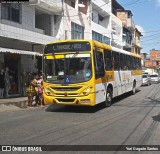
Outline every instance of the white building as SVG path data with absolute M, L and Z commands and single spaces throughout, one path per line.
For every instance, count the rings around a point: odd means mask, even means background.
M 95 40 L 99 41 L 104 43 L 111 44 L 111 1 L 109 0 L 92 0 L 92 20 L 91 24 L 92 34 L 92 39 Z
M 117 11 L 119 8 L 123 8 L 116 0 L 112 0 L 112 6 L 111 21 L 111 25 L 112 31 L 111 36 L 112 34 L 111 41 L 111 45 L 115 47 L 123 49 L 123 44 L 124 46 L 122 37 L 123 31 L 123 27 L 122 22 L 117 16 Z
M 119 48 L 122 48 L 122 30 L 123 32 L 122 22 L 119 18 L 112 13 L 112 1 L 110 0 L 64 0 L 64 17 L 63 21 L 64 25 L 64 33 L 65 39 L 91 39 L 96 40 L 100 42 L 106 43 Z
M 80 0 L 82 1 L 76 0 L 64 0 L 63 8 L 64 14 L 63 18 L 64 32 L 65 39 L 91 39 L 91 9 L 90 0 Z
M 36 64 L 40 69 L 42 60 L 40 54 L 42 53 L 43 47 L 46 43 L 59 39 L 63 38 L 63 31 L 61 27 L 64 24 L 61 24 L 62 20 L 62 5 L 61 0 L 46 0 L 30 0 L 30 3 L 4 3 L 0 4 L 0 63 L 0 69 L 4 69 L 8 67 L 10 71 L 10 81 L 11 85 L 10 94 L 18 94 L 22 93 L 22 72 L 25 71 L 29 73 L 36 71 Z M 39 55 L 36 57 L 35 59 L 35 55 Z

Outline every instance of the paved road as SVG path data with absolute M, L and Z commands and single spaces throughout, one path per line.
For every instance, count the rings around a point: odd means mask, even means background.
M 153 84 L 150 86 L 145 86 L 141 87 L 139 91 L 134 95 L 125 94 L 124 96 L 118 97 L 114 100 L 114 104 L 108 108 L 104 108 L 100 105 L 95 108 L 77 107 L 49 106 L 45 108 L 35 108 L 27 109 L 11 110 L 3 112 L 0 112 L 0 145 L 5 144 L 28 145 L 59 145 L 63 144 L 80 145 L 160 145 L 160 84 Z M 126 152 L 106 152 L 109 153 L 128 153 Z M 153 152 L 147 152 L 143 152 L 149 154 Z M 92 152 L 85 152 L 88 153 L 94 153 Z M 55 153 L 61 153 L 60 151 Z M 132 151 L 131 153 L 136 153 Z

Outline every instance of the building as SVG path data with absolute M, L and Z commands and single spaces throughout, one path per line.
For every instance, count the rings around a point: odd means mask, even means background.
M 123 29 L 123 33 L 122 37 L 123 41 L 123 48 L 124 50 L 129 51 L 131 52 L 132 48 L 132 43 L 134 35 L 135 26 L 133 21 L 132 18 L 133 15 L 131 11 L 129 10 L 122 9 L 118 9 L 117 12 L 117 17 L 120 18 L 121 22 L 122 20 Z
M 117 14 L 119 9 L 125 10 L 124 9 L 116 0 L 112 0 L 112 7 L 111 22 L 111 26 L 112 30 L 111 35 L 112 36 L 111 39 L 111 45 L 115 47 L 123 49 L 123 44 L 122 40 L 123 28 L 122 21 L 118 18 Z
M 150 57 L 147 57 L 147 53 L 141 53 L 142 62 L 142 66 L 143 72 L 147 72 L 151 74 L 159 74 L 160 72 L 160 56 L 159 58 L 160 54 L 160 50 L 157 50 L 154 49 L 150 50 Z
M 140 31 L 136 28 L 135 28 L 133 40 L 132 47 L 132 52 L 136 54 L 140 54 L 141 52 L 142 47 L 141 46 L 140 41 L 140 37 L 143 36 Z
M 10 82 L 10 88 L 9 95 L 18 94 L 22 94 L 23 76 L 23 72 L 27 72 L 27 76 L 29 73 L 36 72 L 38 68 L 40 70 L 42 66 L 42 60 L 41 55 L 44 45 L 48 42 L 54 41 L 63 38 L 63 31 L 59 31 L 63 28 L 60 27 L 62 20 L 62 5 L 61 0 L 54 0 L 54 2 L 51 0 L 30 0 L 30 3 L 0 3 L 0 19 L 1 17 L 0 24 L 0 69 L 4 69 L 9 68 Z
M 82 0 L 79 4 L 79 1 L 77 0 L 64 0 L 63 7 L 63 25 L 61 31 L 65 30 L 64 31 L 64 39 L 91 39 L 91 28 L 90 30 L 91 25 L 91 21 L 90 10 L 91 10 L 90 3 L 91 3 L 90 0 Z
M 124 50 L 132 52 L 136 54 L 139 54 L 140 56 L 140 51 L 142 48 L 140 44 L 140 38 L 142 35 L 136 27 L 134 23 L 132 18 L 133 16 L 132 12 L 129 10 L 125 10 L 125 8 L 120 5 L 116 0 L 113 0 L 113 13 L 121 20 L 123 29 L 123 34 L 119 35 L 122 36 L 122 45 Z
M 150 59 L 153 63 L 154 61 L 154 68 L 155 68 L 157 73 L 160 74 L 160 50 L 157 50 L 153 49 L 151 50 L 150 51 Z
M 111 1 L 109 0 L 103 0 L 95 1 L 97 0 L 92 0 L 92 13 L 91 30 L 92 30 L 91 32 L 92 34 L 91 39 L 99 41 L 107 44 L 111 44 L 111 39 L 112 35 L 111 30 Z
M 111 24 L 110 20 L 111 20 L 110 14 L 111 10 L 111 1 L 107 0 L 101 0 L 97 1 L 93 0 L 80 0 L 82 1 L 76 0 L 64 0 L 63 11 L 64 9 L 64 31 L 65 39 L 90 39 L 97 40 L 97 41 L 105 43 L 110 44 L 111 30 Z
M 42 68 L 42 59 L 41 55 L 43 51 L 43 48 L 46 43 L 51 42 L 58 40 L 75 39 L 91 39 L 99 41 L 123 49 L 130 51 L 133 37 L 131 34 L 133 30 L 127 27 L 133 27 L 133 23 L 131 19 L 132 15 L 131 11 L 127 11 L 115 0 L 53 0 L 29 0 L 29 3 L 1 3 L 0 6 L 0 52 L 0 69 L 4 69 L 9 68 L 11 87 L 9 93 L 10 95 L 17 94 L 22 94 L 24 82 L 23 78 L 24 74 L 28 74 L 39 71 L 40 72 Z M 120 10 L 125 12 L 125 16 L 126 24 L 118 17 Z M 139 50 L 136 49 L 135 52 L 139 53 Z M 125 40 L 125 45 L 123 41 L 123 40 Z M 141 34 L 137 32 L 140 36 Z

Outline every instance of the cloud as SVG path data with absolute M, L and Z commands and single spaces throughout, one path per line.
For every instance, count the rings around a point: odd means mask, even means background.
M 145 34 L 145 30 L 143 29 L 144 28 L 139 25 L 135 25 L 137 29 L 141 32 L 144 37 Z
M 160 5 L 160 0 L 156 0 L 158 5 L 159 7 Z

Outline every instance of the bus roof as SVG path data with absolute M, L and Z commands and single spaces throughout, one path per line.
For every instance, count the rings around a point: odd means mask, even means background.
M 114 47 L 111 46 L 94 40 L 78 39 L 80 40 L 60 40 L 52 42 L 47 43 L 50 44 L 51 44 L 63 42 L 80 42 L 84 41 L 89 42 L 94 46 L 94 45 L 100 48 L 105 49 L 111 50 L 116 52 L 123 53 L 129 55 L 131 55 L 138 58 L 141 58 L 141 56 L 137 54 L 129 52 L 130 51 L 125 51 L 125 50 Z

